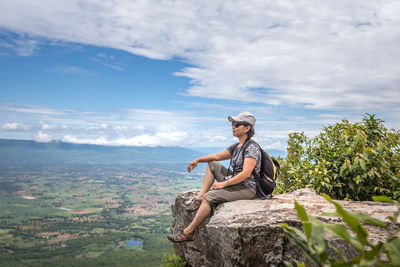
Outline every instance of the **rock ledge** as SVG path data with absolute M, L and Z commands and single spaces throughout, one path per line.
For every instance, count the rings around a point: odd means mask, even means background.
M 199 228 L 195 234 L 195 241 L 174 244 L 175 252 L 192 266 L 283 266 L 283 261 L 289 261 L 295 259 L 305 262 L 305 258 L 300 251 L 283 237 L 280 224 L 283 223 L 300 228 L 301 223 L 297 216 L 294 207 L 295 200 L 305 207 L 307 213 L 317 216 L 325 212 L 335 212 L 334 206 L 326 201 L 323 197 L 318 195 L 311 189 L 305 188 L 286 194 L 276 195 L 270 199 L 241 200 L 222 204 L 217 207 L 212 215 Z M 360 212 L 389 223 L 386 217 L 392 215 L 398 209 L 394 204 L 373 202 L 338 201 L 345 209 L 355 212 Z M 184 228 L 191 222 L 196 212 L 188 213 L 185 208 L 190 200 L 197 194 L 198 190 L 191 190 L 178 195 L 172 209 L 174 220 L 171 227 L 173 231 Z M 332 238 L 328 242 L 339 249 L 348 257 L 356 256 L 356 251 L 347 244 L 340 240 Z M 369 239 L 373 242 L 386 239 L 386 231 L 371 225 L 365 225 L 369 233 Z M 337 218 L 319 216 L 323 221 L 331 223 L 343 223 Z

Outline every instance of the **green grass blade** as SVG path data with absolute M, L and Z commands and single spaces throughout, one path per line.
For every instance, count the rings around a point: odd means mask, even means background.
M 343 209 L 343 207 L 338 203 L 334 201 L 328 196 L 326 194 L 322 194 L 325 198 L 335 206 L 337 213 L 341 216 L 343 220 L 356 234 L 359 242 L 364 246 L 367 244 L 367 236 L 368 234 L 365 228 L 360 224 L 359 220 L 350 213 Z
M 380 227 L 385 228 L 387 227 L 385 223 L 382 221 L 378 219 L 376 219 L 365 214 L 359 213 L 355 213 L 349 212 L 351 215 L 362 221 L 375 225 Z
M 394 201 L 388 197 L 386 196 L 372 196 L 372 199 L 376 202 L 388 202 L 393 203 Z
M 301 220 L 303 222 L 307 222 L 309 220 L 308 217 L 308 216 L 303 206 L 301 205 L 296 201 L 294 202 L 295 208 L 297 211 L 297 215 Z
M 386 254 L 390 260 L 394 267 L 395 266 L 400 266 L 400 242 L 399 238 L 396 237 L 392 237 L 388 242 L 384 244 Z

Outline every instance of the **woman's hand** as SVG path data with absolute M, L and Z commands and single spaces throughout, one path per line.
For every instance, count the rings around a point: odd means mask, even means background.
M 227 186 L 227 182 L 225 181 L 223 182 L 218 182 L 213 184 L 212 187 L 214 190 L 222 189 L 223 188 Z
M 194 160 L 188 164 L 188 165 L 187 169 L 189 173 L 197 166 L 198 162 L 198 160 L 196 159 Z

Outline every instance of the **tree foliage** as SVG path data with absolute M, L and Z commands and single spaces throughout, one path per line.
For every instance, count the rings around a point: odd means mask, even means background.
M 393 129 L 389 130 L 383 125 L 384 121 L 372 115 L 366 114 L 361 122 L 351 123 L 347 119 L 333 125 L 324 127 L 321 133 L 313 138 L 309 138 L 302 132 L 290 133 L 288 143 L 288 156 L 282 161 L 277 192 L 287 192 L 306 187 L 311 187 L 318 193 L 325 193 L 336 199 L 359 200 L 371 200 L 371 195 L 385 195 L 393 199 L 400 200 L 400 132 Z
M 163 255 L 162 263 L 160 267 L 183 267 L 187 266 L 187 263 L 181 258 L 177 255 L 175 253 L 174 248 L 171 253 Z

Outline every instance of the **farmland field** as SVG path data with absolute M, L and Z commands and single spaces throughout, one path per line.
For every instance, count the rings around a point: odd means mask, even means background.
M 159 266 L 163 253 L 170 253 L 172 247 L 165 235 L 170 232 L 171 215 L 170 206 L 179 192 L 201 186 L 202 167 L 190 175 L 185 172 L 185 164 L 134 165 L 98 164 L 54 164 L 50 165 L 2 164 L 0 168 L 0 266 L 40 266 L 44 265 L 71 266 L 84 266 L 98 264 L 102 266 L 110 265 L 131 266 Z

